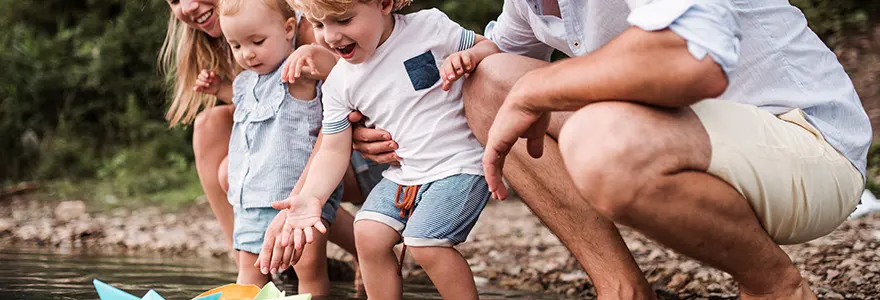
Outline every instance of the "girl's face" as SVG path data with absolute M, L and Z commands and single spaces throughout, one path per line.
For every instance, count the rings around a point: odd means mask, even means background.
M 272 9 L 262 1 L 254 1 L 251 5 L 246 8 L 240 9 L 236 14 L 228 16 L 224 14 L 221 18 L 224 25 L 222 31 L 231 48 L 236 62 L 244 68 L 254 71 L 260 74 L 266 74 L 274 71 L 293 50 L 292 41 L 296 28 L 296 22 L 295 18 L 284 19 L 281 13 Z
M 219 17 L 215 10 L 216 5 L 218 0 L 166 0 L 169 5 L 172 12 L 176 18 L 185 23 L 190 27 L 202 31 L 215 38 L 222 36 Z

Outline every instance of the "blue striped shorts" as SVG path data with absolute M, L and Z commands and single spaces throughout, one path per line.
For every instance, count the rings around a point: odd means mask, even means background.
M 415 203 L 411 214 L 408 219 L 401 216 L 401 210 L 395 206 L 395 197 L 398 191 L 398 184 L 385 178 L 375 186 L 355 218 L 355 222 L 362 220 L 370 220 L 379 222 L 389 226 L 401 234 L 404 244 L 411 246 L 432 246 L 451 247 L 465 241 L 490 197 L 487 184 L 483 176 L 466 174 L 459 174 L 421 185 L 415 196 Z M 404 198 L 401 192 L 400 198 Z
M 271 207 L 242 208 L 241 206 L 233 206 L 234 218 L 233 241 L 233 248 L 236 250 L 249 252 L 255 254 L 259 254 L 262 247 L 266 230 L 279 211 Z M 342 185 L 339 185 L 322 208 L 321 217 L 329 224 L 333 224 L 342 196 Z

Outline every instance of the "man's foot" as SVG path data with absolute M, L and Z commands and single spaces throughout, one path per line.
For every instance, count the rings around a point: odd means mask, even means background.
M 801 282 L 795 287 L 786 289 L 769 294 L 763 295 L 751 295 L 740 289 L 741 299 L 746 300 L 780 299 L 795 300 L 816 300 L 817 298 L 816 294 L 809 288 L 809 284 L 805 279 L 801 279 Z

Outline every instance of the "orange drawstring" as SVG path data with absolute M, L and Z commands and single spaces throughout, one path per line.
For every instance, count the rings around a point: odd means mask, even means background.
M 421 185 L 407 186 L 398 185 L 397 192 L 395 198 L 395 206 L 400 209 L 400 216 L 406 220 L 411 214 L 414 207 L 416 197 L 420 189 Z M 405 257 L 407 245 L 404 243 L 402 248 L 401 255 L 399 262 L 398 275 L 402 277 L 402 269 Z M 399 198 L 402 190 L 404 196 L 402 200 Z

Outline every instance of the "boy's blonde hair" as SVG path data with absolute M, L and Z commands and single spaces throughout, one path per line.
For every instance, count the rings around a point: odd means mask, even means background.
M 226 41 L 221 37 L 215 38 L 200 30 L 192 28 L 178 19 L 171 13 L 169 18 L 166 36 L 159 54 L 160 71 L 164 74 L 168 83 L 173 82 L 173 87 L 171 91 L 173 99 L 167 113 L 166 118 L 172 127 L 180 123 L 187 124 L 191 123 L 201 109 L 209 109 L 214 107 L 217 101 L 216 97 L 193 91 L 193 87 L 199 74 L 202 69 L 213 70 L 221 79 L 232 80 L 242 69 L 233 60 L 233 55 Z
M 290 5 L 296 9 L 317 19 L 322 19 L 328 16 L 338 16 L 344 14 L 355 2 L 370 3 L 383 0 L 286 0 Z M 392 11 L 397 11 L 409 5 L 413 0 L 393 0 L 393 6 Z
M 220 0 L 217 5 L 218 11 L 219 14 L 228 16 L 237 14 L 242 8 L 246 7 L 247 0 Z M 296 11 L 284 0 L 262 0 L 267 6 L 281 14 L 285 20 L 289 18 L 296 18 Z

